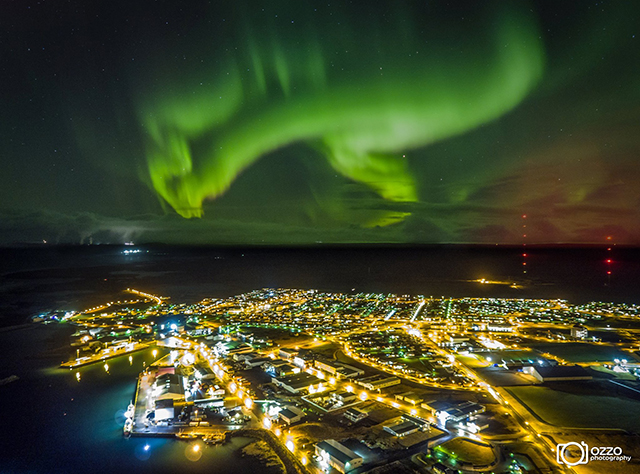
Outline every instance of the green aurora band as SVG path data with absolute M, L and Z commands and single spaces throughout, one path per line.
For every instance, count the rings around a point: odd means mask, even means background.
M 193 74 L 176 75 L 176 79 L 157 88 L 150 87 L 139 102 L 138 110 L 147 138 L 147 177 L 155 190 L 177 213 L 186 218 L 203 216 L 202 202 L 222 195 L 244 169 L 268 153 L 294 143 L 305 142 L 320 153 L 338 173 L 371 189 L 385 200 L 397 203 L 418 201 L 418 188 L 404 153 L 471 130 L 509 112 L 529 94 L 542 76 L 545 57 L 536 21 L 522 4 L 485 3 L 463 39 L 439 26 L 436 18 L 420 23 L 413 18 L 411 8 L 398 2 L 394 23 L 383 27 L 350 21 L 347 14 L 340 15 L 344 33 L 327 34 L 329 39 L 319 41 L 320 31 L 329 31 L 336 24 L 313 19 L 309 11 L 295 17 L 297 23 L 265 21 L 238 10 L 240 27 L 226 44 L 221 42 L 204 51 L 216 64 Z M 390 210 L 363 225 L 386 225 L 401 221 L 409 213 Z

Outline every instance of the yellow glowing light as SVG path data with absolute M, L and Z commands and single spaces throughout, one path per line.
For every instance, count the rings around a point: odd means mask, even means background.
M 351 392 L 355 391 L 354 390 L 353 386 L 349 385 L 346 387 L 346 391 L 351 393 Z
M 194 445 L 192 449 L 193 449 L 194 452 L 198 452 L 200 449 L 200 445 L 196 444 L 197 445 Z
M 229 391 L 234 394 L 237 389 L 237 385 L 233 381 L 229 386 Z
M 270 429 L 272 425 L 271 419 L 267 417 L 266 416 L 263 420 L 263 425 L 266 429 Z
M 329 380 L 329 383 L 333 385 L 335 385 L 336 381 L 337 380 L 333 377 L 332 376 Z
M 384 402 L 384 398 L 382 397 L 378 397 L 375 399 L 379 402 Z
M 360 400 L 365 401 L 366 399 L 367 401 L 368 395 L 365 391 L 361 392 L 360 397 L 359 395 Z
M 280 436 L 281 434 L 281 430 L 278 428 L 276 428 L 274 432 L 276 436 Z
M 106 362 L 104 365 L 104 369 L 107 373 L 109 369 L 109 366 Z
M 288 439 L 285 444 L 288 450 L 289 449 L 292 453 L 295 451 L 295 447 L 294 443 L 292 439 Z
M 76 376 L 77 381 L 80 381 L 81 380 L 81 376 L 80 372 L 76 372 L 75 376 Z
M 303 456 L 301 459 L 301 462 L 303 466 L 306 466 L 308 462 L 307 458 L 305 457 L 307 456 Z
M 152 356 L 155 358 L 157 356 L 157 352 L 158 353 L 156 349 L 155 348 L 152 352 Z
M 251 398 L 247 397 L 245 400 L 244 404 L 247 409 L 251 409 L 253 405 L 253 402 Z

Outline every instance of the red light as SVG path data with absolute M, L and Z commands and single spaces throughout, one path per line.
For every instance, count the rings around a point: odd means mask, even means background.
M 607 273 L 608 275 L 612 275 L 610 274 L 613 272 L 609 271 Z
M 611 259 L 607 259 L 606 262 L 607 263 L 609 264 L 613 262 L 612 261 Z
M 607 236 L 607 240 L 611 240 L 612 238 L 612 236 Z
M 609 248 L 607 248 L 608 251 L 612 251 L 611 250 L 610 246 Z
M 527 257 L 527 254 L 525 253 L 522 254 L 523 257 Z
M 522 217 L 523 219 L 528 217 L 527 216 L 525 213 L 523 216 L 522 214 Z
M 526 262 L 522 262 L 524 263 L 522 264 L 526 266 L 528 264 Z
M 525 233 L 523 236 L 525 239 L 527 237 Z

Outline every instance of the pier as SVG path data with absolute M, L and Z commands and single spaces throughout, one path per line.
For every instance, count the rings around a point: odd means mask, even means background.
M 60 367 L 72 369 L 81 367 L 95 363 L 105 361 L 109 359 L 137 352 L 149 348 L 153 344 L 133 342 L 116 348 L 110 348 L 104 349 L 97 354 L 91 356 L 81 357 L 65 362 L 61 363 Z

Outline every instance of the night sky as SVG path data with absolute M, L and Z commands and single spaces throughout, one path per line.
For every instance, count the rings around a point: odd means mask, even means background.
M 604 243 L 608 236 L 617 243 L 640 244 L 640 3 L 631 1 L 498 1 L 494 2 L 241 0 L 227 1 L 4 1 L 0 3 L 0 243 L 120 243 L 125 241 L 191 244 L 438 243 Z

